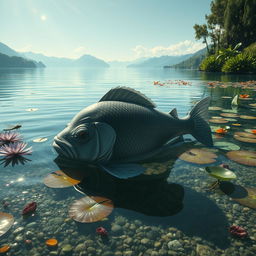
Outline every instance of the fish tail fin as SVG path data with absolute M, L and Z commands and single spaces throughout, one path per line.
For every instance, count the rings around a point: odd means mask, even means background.
M 193 122 L 193 129 L 191 132 L 192 136 L 196 139 L 203 144 L 207 146 L 213 146 L 213 142 L 210 127 L 207 121 L 208 119 L 208 108 L 210 101 L 210 97 L 208 97 L 203 99 L 195 105 L 189 114 L 189 120 Z

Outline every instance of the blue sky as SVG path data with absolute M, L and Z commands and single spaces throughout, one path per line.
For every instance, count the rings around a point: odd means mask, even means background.
M 193 52 L 202 48 L 202 43 L 194 39 L 193 25 L 197 23 L 201 24 L 205 22 L 204 17 L 210 10 L 210 0 L 96 0 L 0 0 L 0 20 L 1 28 L 0 41 L 19 51 L 32 51 L 52 56 L 76 58 L 84 54 L 90 54 L 105 60 L 131 60 L 136 58 L 166 55 L 178 55 Z

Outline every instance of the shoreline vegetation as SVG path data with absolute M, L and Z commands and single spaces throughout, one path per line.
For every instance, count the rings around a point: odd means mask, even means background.
M 211 3 L 211 13 L 205 16 L 206 24 L 199 25 L 197 24 L 194 25 L 195 37 L 198 41 L 202 39 L 206 46 L 207 52 L 205 57 L 199 65 L 199 70 L 203 71 L 212 72 L 234 73 L 241 74 L 256 74 L 256 21 L 255 17 L 256 9 L 256 0 L 213 0 Z

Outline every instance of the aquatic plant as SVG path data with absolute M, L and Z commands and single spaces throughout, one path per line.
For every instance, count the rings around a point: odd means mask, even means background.
M 226 154 L 228 158 L 238 163 L 245 165 L 252 166 L 256 166 L 256 152 L 254 151 L 239 150 L 235 151 L 231 151 Z
M 216 133 L 221 134 L 225 134 L 229 131 L 227 129 L 223 128 L 219 128 L 215 130 Z
M 27 143 L 22 142 L 19 142 L 15 143 L 11 143 L 7 145 L 3 145 L 0 149 L 0 156 L 3 156 L 8 159 L 9 158 L 13 158 L 26 155 L 30 155 L 32 152 L 32 147 L 26 148 L 27 147 Z
M 242 119 L 253 120 L 255 120 L 256 118 L 256 116 L 242 115 L 238 116 Z
M 193 148 L 195 149 L 191 149 L 185 152 L 179 156 L 180 159 L 185 161 L 194 163 L 199 164 L 208 164 L 212 163 L 216 161 L 217 155 L 205 149 Z
M 219 180 L 220 181 L 226 181 L 231 180 L 236 178 L 236 177 L 235 173 L 228 169 L 220 166 L 210 166 L 212 167 L 207 167 L 205 168 L 209 175 Z
M 239 146 L 233 143 L 224 141 L 218 141 L 214 143 L 214 146 L 220 148 L 220 149 L 229 151 L 232 150 L 239 150 L 240 148 Z
M 3 235 L 10 229 L 14 222 L 14 219 L 12 215 L 4 212 L 0 212 L 0 238 Z
M 235 132 L 234 135 L 234 139 L 235 139 L 242 142 L 252 143 L 256 143 L 256 135 L 251 133 L 245 132 Z
M 77 180 L 70 177 L 63 172 L 64 171 L 59 170 L 47 175 L 44 179 L 44 183 L 47 187 L 54 188 L 64 188 L 73 186 L 81 182 L 79 181 L 81 180 Z
M 226 112 L 222 113 L 219 115 L 226 117 L 238 117 L 238 115 L 234 113 L 224 113 Z
M 228 123 L 229 121 L 223 118 L 217 118 L 219 119 L 214 118 L 213 119 L 209 119 L 209 122 L 214 123 Z
M 3 145 L 12 143 L 21 142 L 21 138 L 22 139 L 20 134 L 19 133 L 7 131 L 7 132 L 0 133 L 0 146 Z
M 87 196 L 75 201 L 71 206 L 69 210 L 69 217 L 73 219 L 78 222 L 87 223 L 96 222 L 106 217 L 112 212 L 113 208 L 113 202 L 109 199 L 103 197 L 91 196 Z

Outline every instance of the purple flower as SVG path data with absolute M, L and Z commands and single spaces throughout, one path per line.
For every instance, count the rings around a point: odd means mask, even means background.
M 9 132 L 0 133 L 0 146 L 2 145 L 6 145 L 6 144 L 19 142 L 21 141 L 21 137 L 19 133 L 12 132 L 8 131 Z
M 26 148 L 27 147 L 27 143 L 22 142 L 18 142 L 16 143 L 11 143 L 7 145 L 8 144 L 3 145 L 0 149 L 0 156 L 3 156 L 8 159 L 12 158 L 19 157 L 26 155 L 30 155 L 32 152 L 32 147 Z

